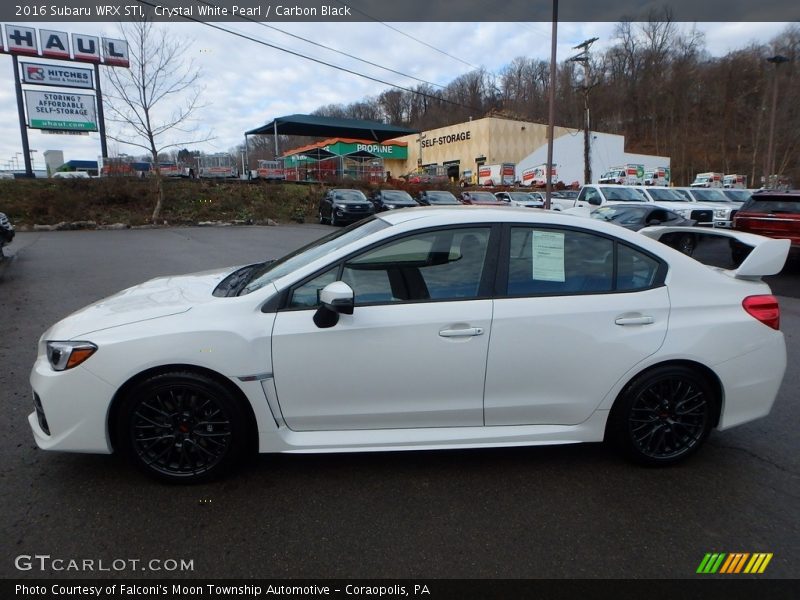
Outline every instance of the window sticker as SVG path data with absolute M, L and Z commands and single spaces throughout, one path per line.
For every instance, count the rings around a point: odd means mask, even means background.
M 565 234 L 557 232 L 534 231 L 532 238 L 532 279 L 542 281 L 565 282 L 565 255 L 564 246 Z

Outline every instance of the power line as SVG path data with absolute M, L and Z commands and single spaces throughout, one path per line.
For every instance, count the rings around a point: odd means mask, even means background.
M 249 17 L 240 17 L 244 20 L 252 22 L 257 25 L 277 31 L 283 34 L 330 51 L 335 52 L 347 57 L 358 61 L 390 72 L 434 87 L 445 89 L 445 86 L 428 81 L 370 61 L 326 45 L 276 27 Z M 194 0 L 197 2 L 213 8 L 218 8 L 218 6 L 209 3 L 202 0 Z
M 449 57 L 476 70 L 480 68 L 474 65 L 432 45 L 398 29 L 372 16 L 357 8 L 346 4 L 340 0 L 336 0 L 336 2 L 355 11 L 376 22 L 383 25 L 388 28 L 433 50 L 441 54 Z
M 402 86 L 362 73 L 324 61 L 320 59 L 309 56 L 296 51 L 281 47 L 237 31 L 223 28 L 213 23 L 203 21 L 188 15 L 180 14 L 181 18 L 251 41 L 264 46 L 268 47 L 338 70 L 372 81 L 427 98 L 473 111 L 481 111 L 477 108 L 459 103 L 440 96 L 437 96 Z M 135 0 L 139 3 L 155 8 L 157 5 L 145 0 Z

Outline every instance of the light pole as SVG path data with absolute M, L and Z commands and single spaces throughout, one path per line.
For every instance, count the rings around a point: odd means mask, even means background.
M 781 55 L 777 55 L 765 59 L 774 65 L 773 76 L 773 95 L 770 122 L 767 157 L 766 164 L 765 185 L 768 189 L 772 187 L 771 180 L 774 174 L 775 166 L 774 134 L 776 115 L 778 84 L 778 69 L 779 65 L 787 62 L 791 59 Z

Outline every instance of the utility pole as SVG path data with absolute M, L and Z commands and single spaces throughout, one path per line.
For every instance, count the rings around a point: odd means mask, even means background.
M 558 11 L 558 0 L 553 0 L 552 17 L 551 49 L 550 70 L 549 108 L 548 125 L 547 131 L 548 139 L 546 175 L 546 191 L 544 208 L 548 211 L 551 207 L 553 163 L 554 132 L 555 116 L 555 95 L 557 64 L 556 65 L 557 51 L 557 33 Z
M 582 86 L 584 99 L 584 124 L 583 128 L 584 134 L 584 184 L 592 184 L 591 165 L 590 136 L 591 125 L 590 120 L 589 95 L 592 86 L 590 79 L 590 46 L 600 38 L 593 37 L 572 48 L 582 50 L 579 54 L 568 59 L 569 62 L 578 62 L 582 63 L 584 72 L 584 81 Z
M 773 76 L 773 93 L 767 154 L 766 165 L 766 172 L 764 180 L 765 187 L 771 189 L 777 185 L 777 176 L 772 183 L 772 178 L 776 175 L 775 170 L 775 159 L 774 134 L 777 104 L 778 86 L 778 68 L 781 64 L 791 61 L 786 56 L 776 55 L 766 59 L 766 60 L 774 65 Z

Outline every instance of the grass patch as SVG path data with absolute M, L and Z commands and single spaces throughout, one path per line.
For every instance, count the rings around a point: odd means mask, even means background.
M 100 224 L 122 223 L 141 225 L 149 223 L 155 203 L 155 181 L 112 177 L 96 179 L 26 180 L 0 180 L 0 212 L 5 212 L 15 225 L 54 224 L 65 221 L 94 221 Z M 164 180 L 165 199 L 161 219 L 171 224 L 191 223 L 213 220 L 240 220 L 260 222 L 272 219 L 282 223 L 299 216 L 307 218 L 316 217 L 318 200 L 324 192 L 319 186 L 279 184 L 227 182 L 210 180 Z

